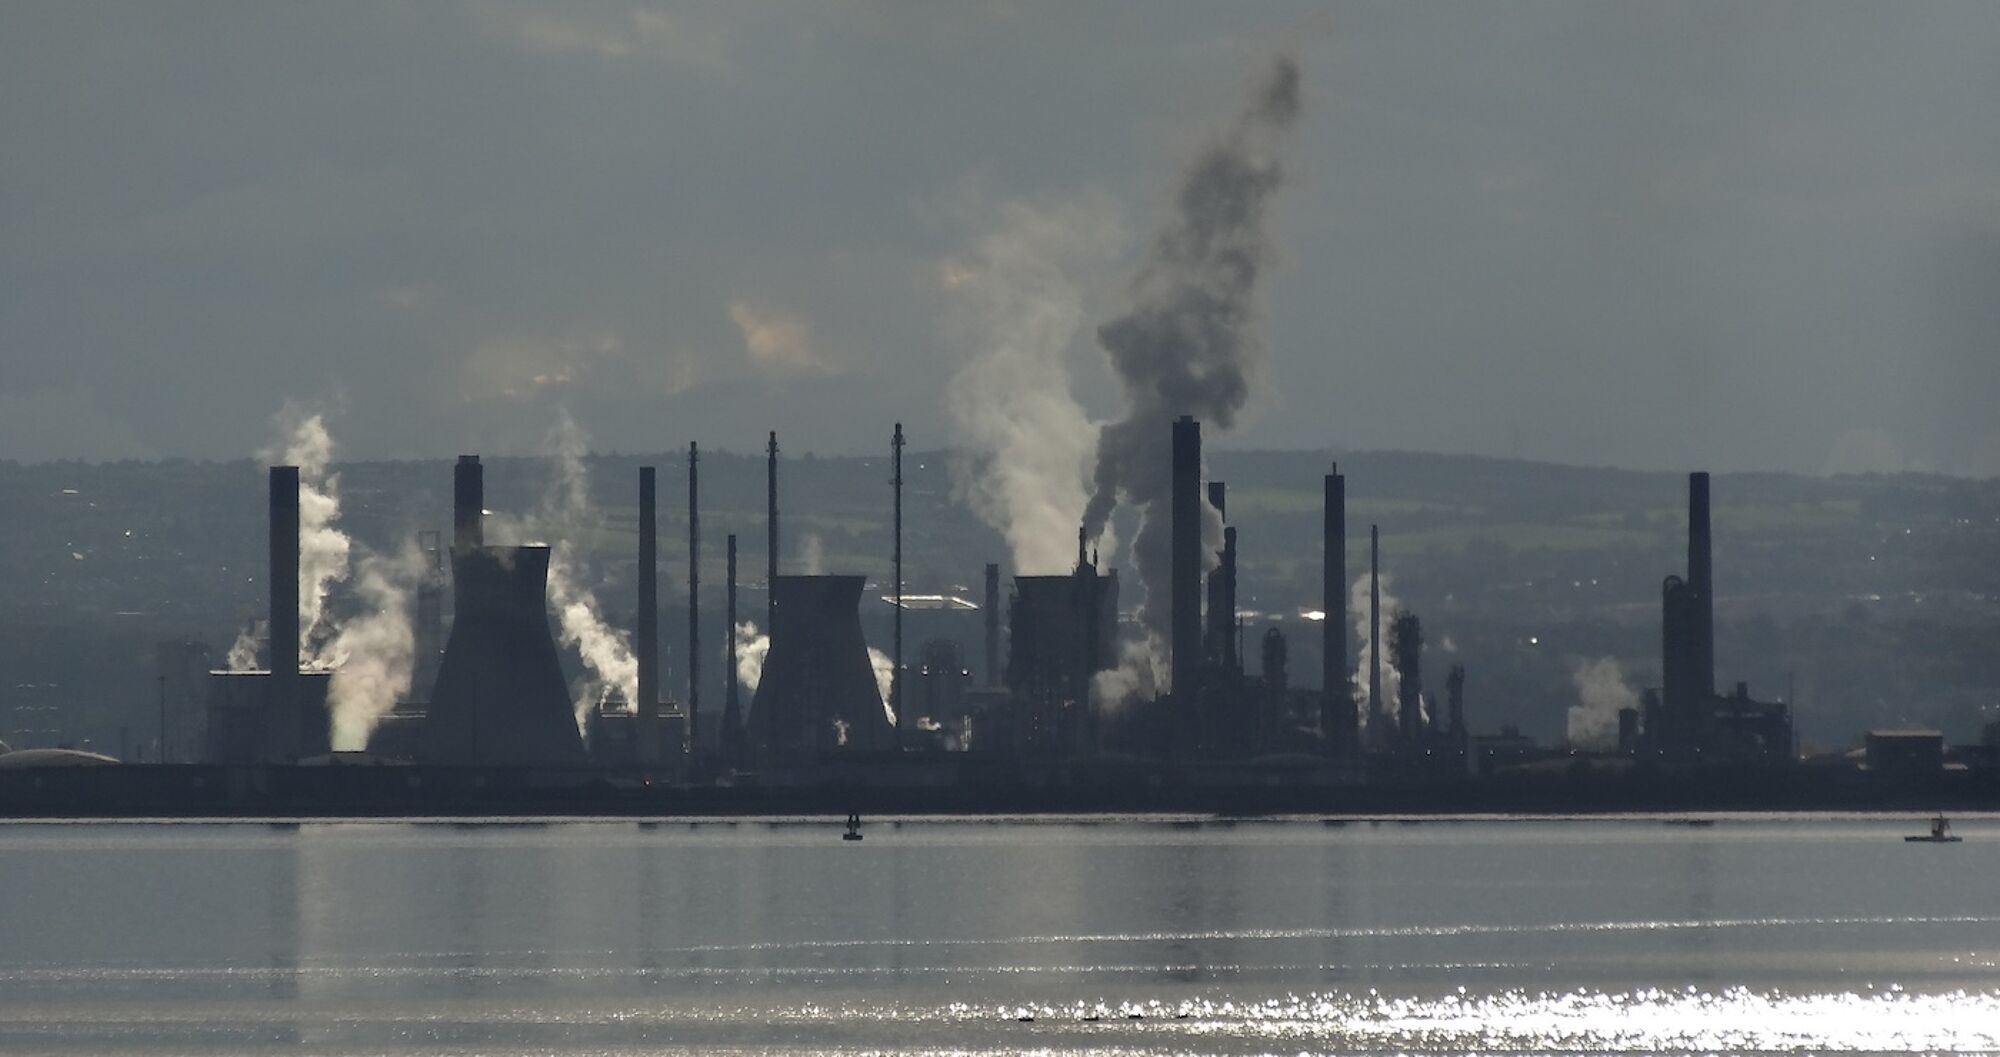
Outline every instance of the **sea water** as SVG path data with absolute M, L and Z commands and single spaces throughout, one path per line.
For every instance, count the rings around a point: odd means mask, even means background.
M 566 1053 L 1193 1054 L 2000 1050 L 2000 819 L 1957 819 L 1962 845 L 1905 844 L 1921 819 L 1779 818 L 1452 821 L 1104 819 L 866 820 L 864 841 L 842 841 L 840 820 L 0 824 L 0 1052 L 443 1054 Z

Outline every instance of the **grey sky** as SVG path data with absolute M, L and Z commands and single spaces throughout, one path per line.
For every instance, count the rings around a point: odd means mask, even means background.
M 921 447 L 949 442 L 940 394 L 970 350 L 940 273 L 1015 202 L 1092 211 L 1110 233 L 1084 283 L 1091 322 L 1110 318 L 1183 159 L 1232 112 L 1246 83 L 1279 48 L 1299 59 L 1305 105 L 1277 218 L 1283 256 L 1268 289 L 1269 371 L 1233 446 L 1428 449 L 1532 457 L 1643 467 L 2000 470 L 2000 5 L 1988 3 L 779 4 L 261 3 L 12 2 L 0 21 L 0 457 L 240 456 L 267 442 L 269 416 L 286 397 L 330 402 L 346 457 L 531 449 L 566 404 L 604 449 L 755 448 L 774 425 L 793 453 L 880 450 L 897 416 Z M 1085 406 L 1108 417 L 1115 394 L 1086 330 L 1073 351 Z

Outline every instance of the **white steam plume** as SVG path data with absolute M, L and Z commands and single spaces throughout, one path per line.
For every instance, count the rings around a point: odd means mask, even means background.
M 261 618 L 252 618 L 243 627 L 227 653 L 225 661 L 226 670 L 239 672 L 256 670 L 258 663 L 257 653 L 259 634 L 268 634 L 268 622 Z
M 415 636 L 411 617 L 415 592 L 428 568 L 427 557 L 411 542 L 395 555 L 382 555 L 364 549 L 355 565 L 354 591 L 363 605 L 360 613 L 340 623 L 327 648 L 334 665 L 328 692 L 333 751 L 364 751 L 373 730 L 409 690 L 415 665 Z
M 1151 631 L 1145 631 L 1140 639 L 1123 641 L 1120 645 L 1119 663 L 1114 667 L 1097 673 L 1092 680 L 1092 692 L 1103 707 L 1114 710 L 1128 702 L 1156 697 L 1168 680 L 1163 646 Z
M 894 661 L 880 649 L 870 646 L 867 651 L 872 671 L 887 721 L 892 729 L 897 726 L 897 716 L 891 700 L 894 681 Z
M 300 473 L 300 608 L 299 631 L 303 665 L 322 669 L 332 664 L 324 649 L 333 633 L 325 603 L 331 585 L 348 577 L 352 540 L 337 526 L 340 516 L 338 475 L 329 473 L 334 445 L 320 413 L 306 413 L 299 405 L 287 404 L 275 419 L 286 435 L 276 447 L 259 453 L 262 460 L 271 464 L 299 466 Z
M 808 532 L 801 535 L 796 558 L 799 574 L 813 576 L 824 575 L 824 547 L 821 538 L 815 533 Z
M 754 622 L 745 621 L 737 623 L 735 630 L 737 653 L 736 676 L 740 685 L 754 694 L 760 684 L 762 668 L 770 647 L 770 638 L 762 633 Z
M 1280 56 L 1261 79 L 1249 105 L 1238 114 L 1221 139 L 1205 148 L 1185 173 L 1175 196 L 1175 211 L 1157 235 L 1131 289 L 1132 308 L 1125 316 L 1102 325 L 1096 332 L 1125 394 L 1125 412 L 1099 432 L 1091 496 L 1083 516 L 1087 533 L 1097 538 L 1119 502 L 1137 508 L 1141 522 L 1133 546 L 1133 563 L 1147 592 L 1139 616 L 1155 645 L 1168 634 L 1170 569 L 1169 506 L 1171 491 L 1170 424 L 1181 415 L 1193 415 L 1214 431 L 1232 429 L 1264 361 L 1256 280 L 1273 253 L 1266 221 L 1269 202 L 1283 182 L 1276 152 L 1299 111 L 1299 75 L 1294 60 Z M 1203 555 L 1211 563 L 1221 535 L 1220 517 L 1203 501 Z
M 556 458 L 556 475 L 530 523 L 533 531 L 552 542 L 548 578 L 548 600 L 557 617 L 560 644 L 575 648 L 587 671 L 571 689 L 578 731 L 585 731 L 588 714 L 613 689 L 621 693 L 628 707 L 637 707 L 637 660 L 628 638 L 608 625 L 591 584 L 594 575 L 580 541 L 596 534 L 602 519 L 590 502 L 590 477 L 585 461 L 589 440 L 566 410 L 562 410 L 546 444 Z
M 326 604 L 331 587 L 347 578 L 353 542 L 338 526 L 340 511 L 338 475 L 329 472 L 334 447 L 322 413 L 308 410 L 304 405 L 288 401 L 271 420 L 279 439 L 256 454 L 260 461 L 270 465 L 291 465 L 299 467 L 299 650 L 303 668 L 329 668 L 334 661 L 325 650 L 333 633 Z M 256 667 L 256 628 L 244 628 L 230 649 L 227 662 L 231 670 L 247 670 Z
M 966 252 L 942 265 L 939 281 L 954 297 L 947 328 L 956 342 L 975 351 L 946 386 L 946 409 L 958 444 L 952 467 L 956 490 L 973 511 L 1006 539 L 1017 573 L 1054 574 L 1069 570 L 1073 538 L 1087 503 L 1086 486 L 1097 430 L 1072 394 L 1071 349 L 1085 314 L 1080 276 L 1100 267 L 1126 240 L 1114 201 L 1099 196 L 1043 207 L 1013 201 L 1000 208 L 998 223 Z
M 1363 572 L 1350 587 L 1349 606 L 1360 643 L 1355 680 L 1356 695 L 1361 713 L 1375 728 L 1393 730 L 1399 728 L 1398 708 L 1400 676 L 1389 656 L 1390 633 L 1401 602 L 1391 593 L 1392 576 L 1383 572 L 1379 578 L 1379 617 L 1377 630 L 1383 651 L 1381 681 L 1383 701 L 1379 703 L 1369 700 L 1369 684 L 1373 660 L 1369 624 L 1369 575 Z
M 1612 751 L 1618 747 L 1618 718 L 1620 710 L 1639 707 L 1639 694 L 1627 680 L 1618 659 L 1611 657 L 1604 657 L 1593 660 L 1577 660 L 1572 667 L 1572 679 L 1580 700 L 1567 711 L 1567 738 L 1571 748 L 1595 751 Z
M 300 472 L 299 642 L 303 667 L 331 670 L 328 692 L 331 747 L 337 751 L 362 751 L 376 725 L 408 691 L 414 667 L 414 631 L 411 620 L 412 600 L 425 568 L 423 555 L 411 543 L 394 555 L 379 554 L 352 540 L 340 527 L 339 476 L 330 472 L 334 445 L 323 414 L 288 402 L 272 420 L 280 435 L 276 443 L 258 453 L 259 460 L 274 465 L 298 465 Z M 254 631 L 246 631 L 231 648 L 228 662 L 233 669 L 252 667 L 255 661 Z M 358 606 L 353 615 L 341 618 L 328 603 L 333 585 L 351 582 Z

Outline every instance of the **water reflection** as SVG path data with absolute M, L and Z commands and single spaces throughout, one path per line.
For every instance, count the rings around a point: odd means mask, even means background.
M 663 1038 L 679 1050 L 1125 1053 L 1447 1049 L 1562 1051 L 2000 1047 L 2000 896 L 1987 881 L 2000 867 L 2000 832 L 1970 827 L 1952 858 L 1911 859 L 1893 826 L 1751 824 L 1695 829 L 1611 823 L 1383 826 L 1235 826 L 914 824 L 871 826 L 865 844 L 839 842 L 837 826 L 754 823 L 694 827 L 622 823 L 518 828 L 389 824 L 258 827 L 0 827 L 11 900 L 0 906 L 0 1050 L 174 1052 L 299 1048 L 319 1052 L 649 1051 Z

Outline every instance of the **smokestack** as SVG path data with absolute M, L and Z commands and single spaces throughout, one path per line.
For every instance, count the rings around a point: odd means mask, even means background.
M 1208 574 L 1206 585 L 1205 653 L 1208 664 L 1219 671 L 1230 668 L 1228 657 L 1233 639 L 1233 609 L 1226 607 L 1225 601 L 1227 570 L 1227 540 L 1216 554 L 1216 568 Z M 1226 520 L 1226 484 L 1221 481 L 1209 481 L 1206 486 L 1207 502 Z
M 742 723 L 738 672 L 737 619 L 737 536 L 732 533 L 727 536 L 726 593 L 726 619 L 727 667 L 725 682 L 725 696 L 721 746 L 725 762 L 730 766 L 739 766 L 742 761 Z
M 415 655 L 410 693 L 413 699 L 424 700 L 429 696 L 444 646 L 443 615 L 444 559 L 441 530 L 430 529 L 417 532 L 418 548 L 424 559 L 425 569 L 416 589 L 413 640 Z
M 688 655 L 686 665 L 688 675 L 687 718 L 683 751 L 691 755 L 697 751 L 700 676 L 699 561 L 698 446 L 691 440 L 688 449 L 688 521 L 689 543 L 688 570 Z
M 1669 575 L 1662 583 L 1662 682 L 1658 725 L 1649 725 L 1648 736 L 1666 752 L 1677 754 L 1691 747 L 1692 717 L 1699 705 L 1696 700 L 1698 675 L 1694 670 L 1694 603 L 1690 586 L 1681 577 Z
M 300 469 L 296 466 L 274 466 L 269 469 L 269 585 L 270 604 L 269 625 L 269 668 L 273 676 L 296 678 L 300 670 L 299 624 L 300 578 Z
M 1325 747 L 1330 755 L 1341 755 L 1351 751 L 1356 743 L 1355 717 L 1348 671 L 1348 595 L 1345 560 L 1345 481 L 1335 463 L 1324 479 L 1323 528 L 1322 714 L 1321 725 Z
M 894 427 L 892 439 L 893 543 L 894 609 L 893 618 L 893 649 L 890 691 L 890 707 L 896 717 L 896 743 L 898 748 L 905 747 L 905 735 L 910 723 L 901 693 L 903 669 L 903 585 L 902 560 L 902 455 L 905 444 L 902 426 L 899 421 Z
M 483 472 L 478 455 L 460 455 L 454 470 L 454 550 L 476 549 L 483 546 Z
M 1369 713 L 1367 723 L 1372 726 L 1381 708 L 1382 676 L 1382 645 L 1380 635 L 1379 544 L 1379 527 L 1371 524 L 1370 535 L 1370 615 L 1369 626 L 1370 634 Z
M 775 598 L 779 558 L 779 521 L 777 496 L 778 458 L 779 451 L 775 431 L 770 431 L 768 440 L 767 459 L 767 616 L 764 630 L 766 635 L 770 635 L 775 624 L 776 603 Z
M 283 760 L 296 756 L 301 739 L 298 689 L 300 666 L 300 469 L 296 466 L 272 466 L 269 471 L 269 656 L 270 686 L 267 758 Z
M 1222 583 L 1220 603 L 1221 615 L 1214 620 L 1222 647 L 1221 662 L 1224 670 L 1234 675 L 1240 674 L 1236 613 L 1237 585 L 1237 529 L 1233 526 L 1225 526 L 1221 569 Z
M 1423 735 L 1421 662 L 1422 658 L 1422 636 L 1420 622 L 1416 615 L 1405 610 L 1397 615 L 1392 624 L 1389 647 L 1398 677 L 1398 732 L 1401 742 L 1412 745 L 1418 743 Z
M 636 755 L 641 764 L 657 763 L 660 755 L 658 726 L 658 642 L 656 472 L 654 467 L 644 466 L 639 469 L 638 592 L 636 624 L 637 699 L 634 703 Z
M 999 564 L 987 563 L 984 570 L 985 638 L 985 678 L 987 687 L 997 687 L 1002 685 L 999 657 Z
M 1171 475 L 1170 514 L 1171 690 L 1174 695 L 1190 701 L 1199 684 L 1202 661 L 1201 582 L 1202 578 L 1200 469 L 1201 465 L 1200 425 L 1192 416 L 1183 415 L 1171 425 Z
M 1689 474 L 1688 578 L 1689 664 L 1695 683 L 1692 689 L 1704 699 L 1715 694 L 1713 588 L 1711 556 L 1710 476 L 1706 471 Z

